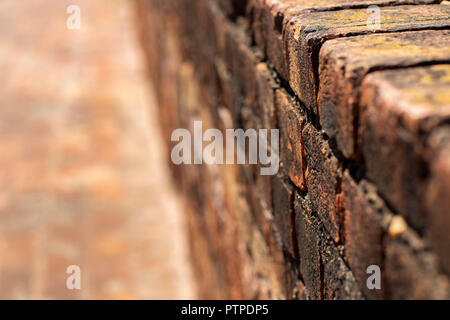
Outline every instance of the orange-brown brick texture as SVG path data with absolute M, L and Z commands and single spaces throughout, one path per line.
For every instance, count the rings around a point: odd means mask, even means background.
M 450 251 L 450 153 L 450 5 L 431 0 L 357 0 L 335 1 L 285 0 L 164 0 L 139 0 L 137 8 L 149 71 L 155 88 L 164 137 L 168 140 L 174 128 L 191 128 L 193 119 L 200 119 L 207 128 L 280 129 L 280 170 L 276 176 L 265 177 L 253 166 L 172 166 L 174 177 L 181 186 L 188 204 L 185 211 L 190 225 L 190 244 L 201 297 L 216 298 L 329 299 L 449 299 Z M 379 265 L 382 274 L 380 290 L 370 290 L 366 284 L 369 265 Z M 375 31 L 367 26 L 370 4 L 380 8 L 380 24 Z

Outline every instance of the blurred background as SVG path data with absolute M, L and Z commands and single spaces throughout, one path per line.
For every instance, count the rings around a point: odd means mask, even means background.
M 164 299 L 195 298 L 196 289 L 192 280 L 182 211 L 183 207 L 171 182 L 153 99 L 145 72 L 143 57 L 138 40 L 133 0 L 1 0 L 0 5 L 0 70 L 2 77 L 0 96 L 0 299 Z M 66 268 L 71 265 L 79 266 L 81 271 L 81 290 L 69 290 L 66 285 L 67 277 Z M 67 23 L 72 14 L 66 11 L 70 5 L 80 6 L 80 28 L 69 29 Z

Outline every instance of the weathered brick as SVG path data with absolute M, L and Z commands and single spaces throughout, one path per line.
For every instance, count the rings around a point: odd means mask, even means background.
M 352 35 L 352 36 L 372 33 L 371 29 L 367 25 L 370 14 L 364 9 L 346 10 L 306 13 L 298 14 L 287 24 L 284 34 L 284 44 L 288 61 L 289 77 L 289 85 L 298 96 L 314 113 L 318 112 L 316 99 L 318 91 L 317 61 L 320 48 L 326 40 Z M 381 20 L 380 27 L 376 32 L 380 33 L 413 30 L 442 28 L 450 25 L 448 17 L 450 13 L 450 7 L 441 5 L 429 5 L 425 6 L 380 7 Z
M 342 174 L 342 171 L 337 158 L 333 154 L 327 142 L 323 138 L 322 134 L 315 129 L 312 125 L 308 123 L 304 127 L 302 132 L 306 157 L 307 163 L 307 168 L 305 172 L 306 184 L 310 195 L 313 208 L 323 222 L 327 230 L 337 243 L 340 239 L 339 231 L 340 229 L 340 219 L 336 204 L 337 198 L 339 191 L 338 189 Z
M 238 127 L 258 129 L 263 128 L 269 129 L 274 128 L 275 117 L 274 112 L 274 89 L 275 83 L 270 71 L 265 63 L 261 63 L 257 52 L 251 49 L 249 39 L 241 27 L 235 25 L 226 20 L 222 13 L 211 3 L 206 3 L 208 14 L 213 16 L 216 38 L 214 62 L 217 74 L 219 102 L 231 109 L 234 122 L 233 127 Z M 271 204 L 270 177 L 259 175 L 260 166 L 252 166 L 256 182 L 266 203 Z M 209 83 L 206 88 L 213 86 L 214 82 L 206 79 L 202 83 Z M 215 96 L 213 91 L 208 96 Z M 215 106 L 213 101 L 208 104 Z M 214 106 L 211 113 L 215 113 Z
M 450 213 L 449 215 L 450 206 L 450 127 L 447 126 L 439 129 L 433 133 L 428 142 L 428 156 L 430 163 L 430 176 L 427 188 L 425 190 L 426 199 L 427 223 L 428 236 L 430 239 L 432 247 L 438 255 L 445 271 L 450 275 L 450 258 L 449 254 L 450 250 Z
M 254 174 L 254 170 L 248 166 L 241 166 L 240 171 L 244 179 L 243 184 L 243 192 L 244 192 L 251 212 L 258 227 L 264 235 L 265 238 L 268 244 L 272 237 L 272 230 L 270 227 L 272 222 L 271 201 L 268 204 L 265 200 L 265 195 L 266 189 L 263 188 L 263 182 L 269 182 L 267 189 L 271 192 L 271 177 L 267 175 L 268 179 L 260 182 L 260 176 Z M 271 199 L 271 193 L 270 196 L 270 201 Z
M 320 238 L 321 234 L 318 225 L 317 218 L 312 215 L 311 209 L 303 198 L 297 195 L 295 196 L 295 217 L 296 229 L 300 261 L 300 272 L 304 281 L 308 295 L 312 299 L 323 299 L 322 284 L 322 273 L 320 255 Z
M 419 228 L 423 227 L 422 205 L 422 185 L 425 174 L 424 154 L 422 138 L 440 123 L 450 120 L 450 102 L 448 94 L 450 87 L 450 64 L 436 66 L 377 72 L 367 76 L 363 83 L 360 110 L 361 117 L 360 134 L 361 144 L 367 172 L 367 177 L 375 182 L 380 192 L 401 215 L 405 216 L 413 227 Z
M 230 22 L 214 1 L 195 1 L 179 0 L 177 4 L 177 12 L 175 22 L 170 25 L 171 33 L 176 34 L 175 38 L 180 42 L 181 49 L 179 54 L 194 65 L 198 81 L 202 84 L 203 90 L 202 94 L 209 100 L 214 107 L 217 103 L 223 103 L 232 110 L 234 116 L 245 98 L 242 92 L 247 88 L 243 86 L 255 80 L 248 76 L 255 61 L 248 61 L 253 58 L 247 54 L 248 46 L 244 46 L 250 41 L 243 30 Z M 210 109 L 214 113 L 214 108 Z
M 252 103 L 257 100 L 256 81 L 254 74 L 254 69 L 258 61 L 249 47 L 249 44 L 241 33 L 241 39 L 237 38 L 237 32 L 231 32 L 227 35 L 229 40 L 228 45 L 234 49 L 231 67 L 231 71 L 233 78 L 233 84 L 237 87 L 236 93 L 243 97 L 242 103 L 247 106 L 251 106 Z M 235 107 L 239 109 L 239 106 Z
M 217 55 L 223 59 L 218 60 L 222 63 L 223 70 L 221 70 L 222 74 L 227 76 L 230 80 L 229 87 L 231 93 L 229 100 L 234 122 L 237 123 L 239 118 L 239 114 L 244 106 L 251 107 L 255 109 L 254 105 L 257 105 L 258 97 L 258 86 L 262 83 L 258 83 L 258 79 L 255 75 L 255 70 L 260 60 L 250 48 L 250 40 L 245 34 L 242 29 L 229 24 L 224 34 L 225 42 L 224 52 Z
M 295 234 L 295 219 L 293 210 L 294 196 L 294 192 L 292 187 L 286 183 L 279 176 L 274 176 L 272 179 L 272 194 L 273 210 L 274 222 L 281 236 L 283 245 L 288 253 L 294 258 L 298 258 L 298 252 Z
M 331 245 L 331 240 L 329 245 L 321 250 L 321 256 L 323 267 L 323 295 L 325 300 L 363 300 L 364 297 L 359 288 L 355 278 L 351 270 L 346 265 L 342 257 L 338 253 L 335 247 Z
M 266 63 L 262 62 L 258 62 L 255 66 L 254 73 L 256 80 L 256 85 L 257 97 L 255 103 L 253 104 L 255 113 L 260 120 L 263 128 L 268 129 L 274 129 L 275 127 L 276 116 L 275 115 L 275 89 L 277 86 L 274 77 L 272 73 L 269 69 Z
M 449 280 L 447 276 L 438 273 L 439 268 L 435 256 L 427 250 L 424 244 L 415 232 L 409 229 L 397 237 L 386 235 L 384 240 L 385 246 L 385 263 L 382 271 L 386 286 L 387 299 L 450 299 L 450 293 Z
M 340 196 L 340 203 L 344 212 L 343 229 L 345 248 L 345 257 L 361 289 L 367 298 L 374 299 L 379 299 L 383 298 L 383 285 L 381 290 L 369 290 L 366 285 L 367 275 L 367 267 L 374 265 L 381 266 L 383 262 L 383 240 L 385 220 L 391 215 L 383 202 L 378 196 L 375 188 L 366 181 L 358 183 L 352 178 L 347 170 L 343 174 L 342 188 L 342 192 Z
M 274 65 L 279 74 L 286 80 L 290 80 L 289 73 L 290 66 L 289 59 L 289 52 L 283 43 L 283 36 L 285 32 L 285 27 L 293 18 L 302 13 L 306 15 L 319 11 L 327 11 L 372 5 L 399 4 L 416 4 L 435 3 L 438 1 L 432 0 L 396 0 L 392 1 L 384 0 L 334 0 L 328 1 L 306 0 L 250 0 L 248 10 L 256 43 L 267 55 L 269 59 Z
M 299 111 L 294 104 L 293 100 L 284 89 L 276 89 L 276 103 L 277 121 L 280 132 L 280 159 L 284 169 L 293 183 L 302 190 L 306 190 L 306 184 L 304 174 L 304 170 L 306 167 L 306 162 L 302 139 L 302 131 L 305 120 L 301 115 Z
M 336 138 L 338 147 L 347 158 L 355 158 L 356 137 L 357 133 L 358 111 L 357 107 L 359 102 L 361 81 L 368 72 L 375 70 L 413 66 L 418 64 L 450 61 L 450 31 L 446 30 L 406 32 L 387 34 L 376 34 L 336 39 L 325 42 L 320 51 L 319 60 L 319 72 L 320 84 L 318 96 L 318 103 L 321 125 L 328 136 Z
M 416 4 L 422 1 L 373 1 L 251 0 L 247 17 L 233 7 L 234 0 L 168 0 L 158 4 L 157 12 L 163 11 L 157 38 L 163 43 L 156 48 L 158 54 L 151 56 L 153 61 L 163 60 L 157 68 L 162 81 L 158 85 L 167 127 L 180 121 L 186 124 L 195 116 L 218 128 L 281 128 L 281 150 L 284 166 L 277 177 L 260 177 L 257 166 L 226 167 L 232 174 L 222 174 L 222 167 L 206 169 L 182 169 L 183 184 L 195 217 L 193 231 L 204 237 L 205 246 L 196 248 L 196 259 L 209 261 L 203 270 L 215 275 L 201 282 L 221 288 L 222 295 L 233 297 L 343 299 L 368 297 L 442 297 L 446 279 L 440 274 L 435 254 L 428 250 L 424 241 L 430 239 L 434 250 L 443 257 L 447 247 L 444 219 L 448 205 L 445 201 L 447 192 L 445 156 L 433 157 L 434 152 L 441 154 L 443 148 L 427 136 L 438 126 L 445 122 L 446 107 L 429 117 L 430 109 L 423 107 L 419 118 L 412 101 L 414 116 L 407 116 L 412 111 L 394 105 L 413 82 L 417 83 L 406 96 L 420 95 L 421 86 L 427 91 L 434 90 L 439 73 L 419 81 L 410 78 L 397 89 L 398 95 L 380 108 L 392 108 L 393 122 L 370 118 L 374 113 L 361 115 L 367 122 L 372 133 L 389 129 L 387 136 L 401 137 L 402 142 L 386 147 L 397 156 L 395 161 L 410 169 L 422 185 L 415 191 L 428 198 L 426 210 L 439 212 L 427 221 L 424 237 L 404 240 L 403 235 L 406 224 L 398 215 L 387 231 L 390 214 L 376 192 L 386 192 L 374 178 L 365 176 L 365 165 L 354 154 L 358 130 L 360 110 L 358 104 L 361 80 L 375 70 L 446 62 L 448 31 L 418 30 L 448 28 L 448 11 L 442 6 L 394 6 L 400 4 Z M 383 272 L 382 293 L 366 291 L 366 269 L 369 264 L 380 265 Z M 366 23 L 370 15 L 363 6 L 382 3 L 380 34 L 371 35 Z M 317 112 L 316 96 L 319 92 L 320 119 L 298 105 L 289 86 L 312 111 Z M 422 97 L 422 101 L 443 99 L 438 90 Z M 404 191 L 397 190 L 412 208 L 409 185 Z M 348 168 L 363 178 L 356 182 L 348 172 L 341 174 L 342 168 Z M 346 105 L 336 114 L 325 113 L 337 103 Z M 384 79 L 377 88 L 392 90 L 389 79 Z M 382 156 L 371 156 L 370 162 L 378 157 L 381 166 L 387 156 L 381 149 Z M 426 160 L 421 145 L 426 141 L 430 141 Z M 400 212 L 396 203 L 382 193 L 394 210 Z M 366 90 L 373 97 L 386 98 L 375 90 Z M 248 28 L 250 24 L 258 48 L 254 47 Z M 399 171 L 388 162 L 394 179 Z M 379 135 L 375 143 L 385 143 L 385 136 Z M 369 148 L 372 152 L 382 148 L 373 143 Z M 417 212 L 424 203 L 417 198 Z M 422 277 L 415 285 L 409 280 Z M 428 177 L 426 163 L 432 164 Z M 365 179 L 373 180 L 378 190 Z
M 279 285 L 280 292 L 285 300 L 287 297 L 287 290 L 286 286 L 288 282 L 288 275 L 286 271 L 286 265 L 287 263 L 286 258 L 286 254 L 282 244 L 281 236 L 276 227 L 277 226 L 272 226 L 273 232 L 273 240 L 270 247 L 272 256 L 274 261 L 275 269 L 277 280 Z
M 283 264 L 281 269 L 283 282 L 282 285 L 284 298 L 290 300 L 302 298 L 299 295 L 304 288 L 303 284 L 299 278 L 299 264 L 298 260 L 293 259 L 292 256 L 284 251 Z
M 264 208 L 271 211 L 272 197 L 272 176 L 268 175 L 261 175 L 261 169 L 268 166 L 258 163 L 251 165 L 242 165 L 245 169 L 245 175 L 250 179 L 248 183 L 251 185 L 254 190 L 254 199 L 255 207 L 258 207 L 260 212 Z M 249 107 L 243 107 L 241 110 L 241 116 L 238 122 L 243 130 L 258 130 L 262 128 L 262 125 L 259 118 L 255 115 Z M 270 151 L 270 142 L 268 146 L 269 153 Z
M 313 213 L 311 204 L 308 199 L 302 197 L 297 194 L 295 199 L 296 229 L 300 256 L 300 269 L 306 288 L 309 297 L 313 299 L 362 299 L 364 298 L 351 271 L 346 265 L 337 248 L 318 217 Z
M 250 0 L 249 7 L 250 16 L 254 38 L 260 49 L 268 56 L 270 61 L 275 67 L 277 71 L 283 75 L 287 75 L 285 64 L 283 51 L 281 30 L 279 24 L 286 7 L 278 1 L 271 2 L 264 0 Z

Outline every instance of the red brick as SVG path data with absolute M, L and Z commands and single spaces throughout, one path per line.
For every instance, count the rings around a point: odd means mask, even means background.
M 287 173 L 292 182 L 299 188 L 302 190 L 306 190 L 306 185 L 304 171 L 306 168 L 306 162 L 302 139 L 302 131 L 305 120 L 301 115 L 298 108 L 294 104 L 292 98 L 288 95 L 286 91 L 282 89 L 278 89 L 276 92 L 276 101 L 277 121 L 280 132 L 280 159 L 284 169 Z
M 426 198 L 427 222 L 428 237 L 429 237 L 433 248 L 438 255 L 445 271 L 450 274 L 450 214 L 449 215 L 450 206 L 450 127 L 446 126 L 433 133 L 429 140 L 428 145 L 429 150 L 427 152 L 431 163 L 430 174 L 428 185 L 425 190 Z
M 369 290 L 366 285 L 367 277 L 367 267 L 374 265 L 381 266 L 383 263 L 383 247 L 384 221 L 391 215 L 383 202 L 378 196 L 375 188 L 366 181 L 358 183 L 352 178 L 347 170 L 343 174 L 341 200 L 342 210 L 344 211 L 343 228 L 345 247 L 345 257 L 360 287 L 367 298 L 374 299 L 383 299 L 383 285 L 381 290 Z
M 312 299 L 323 299 L 322 283 L 323 271 L 321 268 L 320 247 L 320 231 L 318 230 L 318 221 L 312 214 L 311 210 L 306 200 L 297 195 L 295 199 L 296 230 L 298 243 L 300 262 L 300 272 L 308 293 L 308 296 Z
M 364 299 L 352 272 L 346 265 L 337 248 L 325 229 L 323 224 L 314 212 L 308 199 L 296 195 L 295 201 L 296 221 L 296 228 L 300 257 L 300 270 L 302 278 L 305 284 L 308 297 L 315 299 Z
M 294 192 L 292 187 L 286 183 L 278 176 L 274 176 L 272 179 L 272 195 L 273 209 L 274 223 L 278 230 L 281 236 L 283 245 L 287 252 L 294 258 L 298 258 L 298 251 L 295 232 L 295 219 L 293 210 Z
M 270 69 L 268 68 L 267 63 L 260 62 L 255 65 L 254 73 L 256 80 L 256 103 L 254 103 L 254 111 L 256 115 L 260 120 L 262 128 L 269 129 L 274 129 L 275 127 L 276 116 L 275 115 L 275 89 L 277 86 L 274 79 L 273 75 Z
M 271 176 L 255 176 L 252 170 L 247 166 L 242 166 L 240 171 L 245 178 L 245 182 L 243 183 L 245 195 L 256 224 L 263 234 L 267 243 L 271 241 L 273 236 L 271 227 L 272 221 L 271 219 L 272 215 L 272 196 L 270 193 L 270 202 L 265 202 L 265 193 L 267 188 L 271 193 Z M 268 182 L 269 186 L 263 186 L 263 182 Z M 260 179 L 264 177 L 264 181 Z
M 286 298 L 289 300 L 300 299 L 302 298 L 301 294 L 305 294 L 305 288 L 302 282 L 299 277 L 300 277 L 299 270 L 299 262 L 296 260 L 294 260 L 289 256 L 285 258 L 285 264 L 286 282 L 285 286 L 286 292 Z
M 364 179 L 357 182 L 347 172 L 342 176 L 343 167 L 364 174 L 364 163 L 354 155 L 359 113 L 359 85 L 364 77 L 375 69 L 433 63 L 445 60 L 445 50 L 432 50 L 442 44 L 425 35 L 446 34 L 446 31 L 402 32 L 408 30 L 444 28 L 448 25 L 448 11 L 442 6 L 390 6 L 382 8 L 381 33 L 403 32 L 396 35 L 366 35 L 370 31 L 365 24 L 369 16 L 362 4 L 405 4 L 405 1 L 333 1 L 325 3 L 306 0 L 250 0 L 251 6 L 247 17 L 237 17 L 244 12 L 233 8 L 233 0 L 208 1 L 168 0 L 161 6 L 167 9 L 177 7 L 186 10 L 166 12 L 161 40 L 167 43 L 163 49 L 167 73 L 162 72 L 164 89 L 163 100 L 169 107 L 166 115 L 169 125 L 177 122 L 176 117 L 187 123 L 195 114 L 210 124 L 220 127 L 281 129 L 281 154 L 284 166 L 277 177 L 260 177 L 257 166 L 226 167 L 223 177 L 221 168 L 192 170 L 185 168 L 182 174 L 191 209 L 194 251 L 204 267 L 198 274 L 204 290 L 221 296 L 240 297 L 351 299 L 390 297 L 441 297 L 446 281 L 439 272 L 436 256 L 427 248 L 425 240 L 430 239 L 435 250 L 442 255 L 443 246 L 431 238 L 439 234 L 438 221 L 443 219 L 444 210 L 435 215 L 436 221 L 428 220 L 425 238 L 405 239 L 389 229 L 386 236 L 386 216 L 390 216 L 385 204 L 376 193 L 381 192 L 394 210 L 400 212 L 396 203 L 386 196 L 378 181 L 369 177 L 379 189 Z M 432 164 L 429 187 L 430 202 L 435 202 L 437 211 L 448 206 L 441 200 L 448 186 L 436 176 L 445 176 L 441 157 L 425 159 L 422 144 L 441 122 L 441 114 L 416 122 L 394 112 L 395 122 L 368 123 L 367 129 L 385 125 L 401 138 L 405 138 L 403 129 L 407 128 L 415 139 L 393 144 L 395 161 L 414 171 L 420 169 L 418 190 L 425 196 L 426 161 Z M 392 56 L 393 47 L 386 48 L 383 55 L 364 50 L 364 41 L 375 41 L 377 52 L 386 42 L 395 43 L 400 39 L 411 42 L 408 35 L 432 51 L 423 53 L 407 49 Z M 366 269 L 368 264 L 379 264 L 383 273 L 383 293 L 366 291 Z M 345 104 L 339 119 L 321 110 L 320 119 L 303 109 L 303 101 L 312 112 L 317 112 L 316 94 L 326 110 L 326 102 Z M 348 73 L 341 77 L 338 52 L 345 54 Z M 421 199 L 406 198 L 408 189 L 393 191 L 404 195 L 406 200 L 423 206 Z M 413 90 L 436 80 L 434 75 L 427 80 L 407 80 L 420 83 Z M 411 146 L 418 147 L 410 163 L 407 151 Z M 259 49 L 254 47 L 248 28 L 250 24 Z M 340 126 L 344 136 L 339 138 L 333 125 Z M 323 53 L 319 79 L 319 51 Z M 422 278 L 416 284 L 409 280 L 416 277 Z M 293 98 L 289 85 L 300 99 Z M 379 92 L 367 90 L 374 98 Z M 368 150 L 376 150 L 377 144 L 373 143 Z M 398 91 L 408 89 L 406 82 Z M 197 244 L 197 237 L 203 241 L 203 245 Z M 214 288 L 206 290 L 209 281 Z M 395 179 L 398 172 L 391 167 Z M 272 67 L 277 71 L 282 80 L 274 73 Z M 352 161 L 344 159 L 340 151 Z M 321 132 L 320 124 L 328 134 Z
M 316 63 L 321 45 L 327 40 L 350 35 L 359 35 L 372 33 L 366 24 L 369 16 L 365 9 L 355 9 L 351 10 L 329 11 L 324 12 L 304 13 L 295 16 L 286 27 L 284 45 L 286 47 L 289 64 L 289 84 L 293 90 L 309 109 L 317 113 L 316 99 L 318 91 L 316 84 L 318 79 Z M 381 7 L 381 22 L 380 29 L 376 32 L 391 32 L 423 29 L 428 28 L 440 28 L 450 25 L 448 17 L 450 13 L 450 7 L 439 5 L 428 5 L 426 6 L 411 6 Z M 410 17 L 420 15 L 421 19 L 412 19 Z
M 305 125 L 302 132 L 306 157 L 307 163 L 307 167 L 305 175 L 308 191 L 310 196 L 313 209 L 318 215 L 323 222 L 326 228 L 336 243 L 340 240 L 340 219 L 336 204 L 342 172 L 338 160 L 333 154 L 328 144 L 323 138 L 321 134 L 309 123 Z
M 325 300 L 364 300 L 364 297 L 359 288 L 355 278 L 351 270 L 346 265 L 342 257 L 341 257 L 333 246 L 330 245 L 321 251 L 321 256 L 323 267 L 323 295 Z
M 345 0 L 343 1 L 335 0 L 323 2 L 319 1 L 309 0 L 289 1 L 291 0 L 250 0 L 248 12 L 250 12 L 250 18 L 252 22 L 252 28 L 257 45 L 265 52 L 267 56 L 283 79 L 290 81 L 296 79 L 291 76 L 299 70 L 292 70 L 295 67 L 289 57 L 296 54 L 296 50 L 292 51 L 287 47 L 287 43 L 283 41 L 283 36 L 286 35 L 286 27 L 294 17 L 302 15 L 307 18 L 308 15 L 312 15 L 319 11 L 333 11 L 339 9 L 344 9 L 354 7 L 368 6 L 374 4 L 410 4 L 431 3 L 435 1 L 431 0 L 416 1 L 410 0 L 389 1 L 385 0 Z M 291 83 L 293 89 L 296 86 Z M 310 23 L 305 23 L 304 26 L 308 25 Z M 366 21 L 364 17 L 364 26 Z M 297 95 L 300 92 L 296 91 Z
M 336 39 L 325 42 L 320 51 L 319 60 L 319 73 L 320 83 L 318 99 L 318 103 L 321 125 L 328 136 L 336 138 L 338 147 L 346 158 L 356 158 L 356 142 L 358 115 L 358 105 L 360 94 L 360 85 L 365 75 L 373 70 L 413 66 L 418 64 L 443 62 L 448 61 L 450 49 L 450 30 L 428 31 L 407 32 L 387 34 L 376 34 Z
M 415 232 L 408 230 L 399 237 L 393 238 L 386 234 L 384 242 L 386 247 L 385 250 L 385 263 L 382 272 L 386 287 L 387 299 L 403 300 L 408 299 L 450 299 L 450 283 L 447 276 L 439 274 L 436 258 L 433 254 L 427 251 L 423 243 Z
M 426 170 L 424 155 L 423 136 L 430 132 L 438 125 L 450 119 L 450 103 L 448 99 L 450 66 L 446 65 L 415 68 L 410 69 L 376 72 L 367 76 L 363 83 L 360 110 L 361 117 L 360 134 L 361 144 L 366 167 L 367 177 L 375 182 L 380 192 L 396 210 L 400 214 L 406 217 L 410 224 L 416 228 L 422 228 L 424 223 L 423 218 L 423 196 L 422 187 Z

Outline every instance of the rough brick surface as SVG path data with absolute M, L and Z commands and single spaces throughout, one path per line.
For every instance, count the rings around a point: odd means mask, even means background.
M 317 218 L 314 220 L 311 209 L 305 199 L 297 196 L 295 200 L 296 228 L 300 260 L 300 269 L 308 294 L 311 299 L 323 299 L 323 293 L 322 286 L 323 270 L 321 269 L 320 246 L 320 231 L 318 228 Z
M 290 58 L 290 54 L 296 55 L 296 51 L 291 52 L 287 46 L 289 39 L 293 36 L 287 27 L 293 19 L 304 14 L 304 16 L 315 15 L 311 12 L 332 11 L 336 11 L 339 9 L 345 9 L 372 5 L 399 4 L 416 4 L 435 3 L 438 1 L 428 0 L 421 1 L 407 0 L 392 1 L 380 0 L 349 0 L 341 1 L 337 0 L 329 1 L 301 0 L 294 1 L 288 0 L 250 0 L 248 10 L 256 43 L 267 55 L 283 79 L 291 81 L 300 81 L 295 74 L 294 67 L 298 71 L 299 66 Z M 294 89 L 299 88 L 298 85 L 291 85 Z M 309 22 L 302 25 L 309 26 Z M 300 90 L 295 92 L 300 95 Z M 326 18 L 322 22 L 326 24 Z M 360 13 L 364 15 L 361 9 Z M 296 19 L 296 23 L 300 22 Z
M 315 129 L 311 124 L 307 124 L 302 131 L 307 164 L 307 167 L 305 175 L 313 209 L 319 216 L 336 243 L 340 240 L 340 220 L 339 213 L 337 209 L 337 197 L 339 192 L 338 188 L 342 173 L 338 160 L 333 154 L 330 147 L 323 139 L 322 134 Z
M 435 256 L 426 250 L 416 234 L 412 230 L 408 230 L 400 236 L 396 238 L 386 235 L 385 244 L 385 264 L 384 268 L 387 294 L 387 298 L 392 299 L 449 299 L 448 277 L 438 274 Z
M 429 31 L 407 32 L 388 34 L 377 34 L 345 38 L 328 41 L 321 48 L 319 60 L 319 72 L 320 84 L 318 102 L 320 120 L 324 130 L 331 137 L 335 137 L 339 148 L 344 155 L 349 158 L 355 158 L 358 120 L 358 104 L 360 96 L 359 88 L 365 75 L 371 71 L 375 70 L 413 66 L 426 63 L 450 62 L 450 31 L 444 30 L 442 31 Z
M 383 298 L 383 285 L 381 290 L 369 290 L 366 285 L 367 275 L 366 271 L 369 266 L 374 265 L 381 266 L 383 263 L 383 238 L 384 232 L 383 227 L 384 221 L 390 213 L 376 193 L 376 189 L 367 182 L 356 183 L 347 170 L 345 170 L 342 183 L 342 192 L 340 196 L 340 203 L 344 216 L 343 235 L 345 246 L 345 256 L 347 261 L 357 280 L 360 287 L 368 298 L 377 299 Z
M 424 158 L 423 136 L 440 124 L 450 119 L 450 106 L 448 94 L 450 87 L 449 77 L 450 73 L 450 65 L 438 65 L 437 66 L 378 72 L 371 74 L 365 79 L 360 107 L 361 120 L 360 131 L 361 144 L 367 169 L 367 176 L 376 183 L 380 191 L 389 202 L 416 227 L 423 227 L 422 196 L 421 191 L 425 173 Z
M 426 190 L 426 200 L 427 222 L 429 229 L 429 235 L 433 247 L 440 257 L 445 270 L 450 274 L 450 259 L 449 255 L 450 231 L 450 217 L 449 213 L 450 203 L 450 197 L 448 197 L 450 190 L 450 129 L 448 126 L 440 129 L 431 136 L 428 143 L 428 154 L 431 164 L 431 169 L 428 186 Z
M 305 120 L 299 112 L 294 103 L 290 98 L 286 91 L 282 89 L 278 89 L 276 92 L 276 108 L 278 116 L 278 120 L 277 121 L 280 132 L 280 157 L 282 166 L 283 166 L 292 182 L 300 189 L 305 190 L 306 188 L 306 183 L 304 173 L 306 166 L 302 137 L 302 131 Z
M 284 45 L 286 45 L 289 62 L 289 83 L 296 94 L 312 111 L 317 112 L 316 99 L 318 89 L 316 83 L 317 76 L 316 61 L 320 47 L 326 40 L 351 35 L 366 34 L 371 32 L 367 25 L 368 14 L 366 9 L 318 12 L 301 14 L 292 19 L 288 25 L 285 33 L 286 37 Z M 378 32 L 389 32 L 424 29 L 429 28 L 441 28 L 449 25 L 448 17 L 450 13 L 449 6 L 431 5 L 429 6 L 414 6 L 382 7 L 380 13 L 382 17 Z M 421 19 L 414 20 L 410 17 L 420 15 Z
M 157 39 L 162 42 L 154 47 L 144 40 L 150 68 L 157 70 L 157 88 L 167 136 L 174 126 L 191 129 L 193 120 L 202 119 L 206 128 L 280 129 L 280 170 L 276 176 L 264 177 L 259 174 L 259 165 L 223 166 L 182 166 L 173 168 L 191 205 L 189 210 L 192 256 L 203 297 L 313 299 L 446 298 L 449 292 L 448 263 L 448 191 L 447 131 L 439 131 L 448 125 L 448 93 L 449 31 L 443 30 L 450 27 L 449 7 L 434 1 L 366 1 L 252 0 L 240 2 L 229 0 L 173 0 L 161 1 L 139 0 L 162 15 L 158 23 L 144 18 L 143 39 Z M 381 268 L 381 290 L 372 290 L 367 287 L 367 268 L 371 264 Z M 367 5 L 381 5 L 380 27 L 377 31 L 369 29 Z
M 297 246 L 295 239 L 295 219 L 293 209 L 294 193 L 293 188 L 279 178 L 275 176 L 272 180 L 273 190 L 273 208 L 274 222 L 282 238 L 283 245 L 287 251 L 292 257 L 296 258 L 298 257 Z
M 347 267 L 337 248 L 318 217 L 314 212 L 308 199 L 297 195 L 295 201 L 296 227 L 300 257 L 300 269 L 306 288 L 308 296 L 313 299 L 362 299 L 363 297 L 352 272 Z

